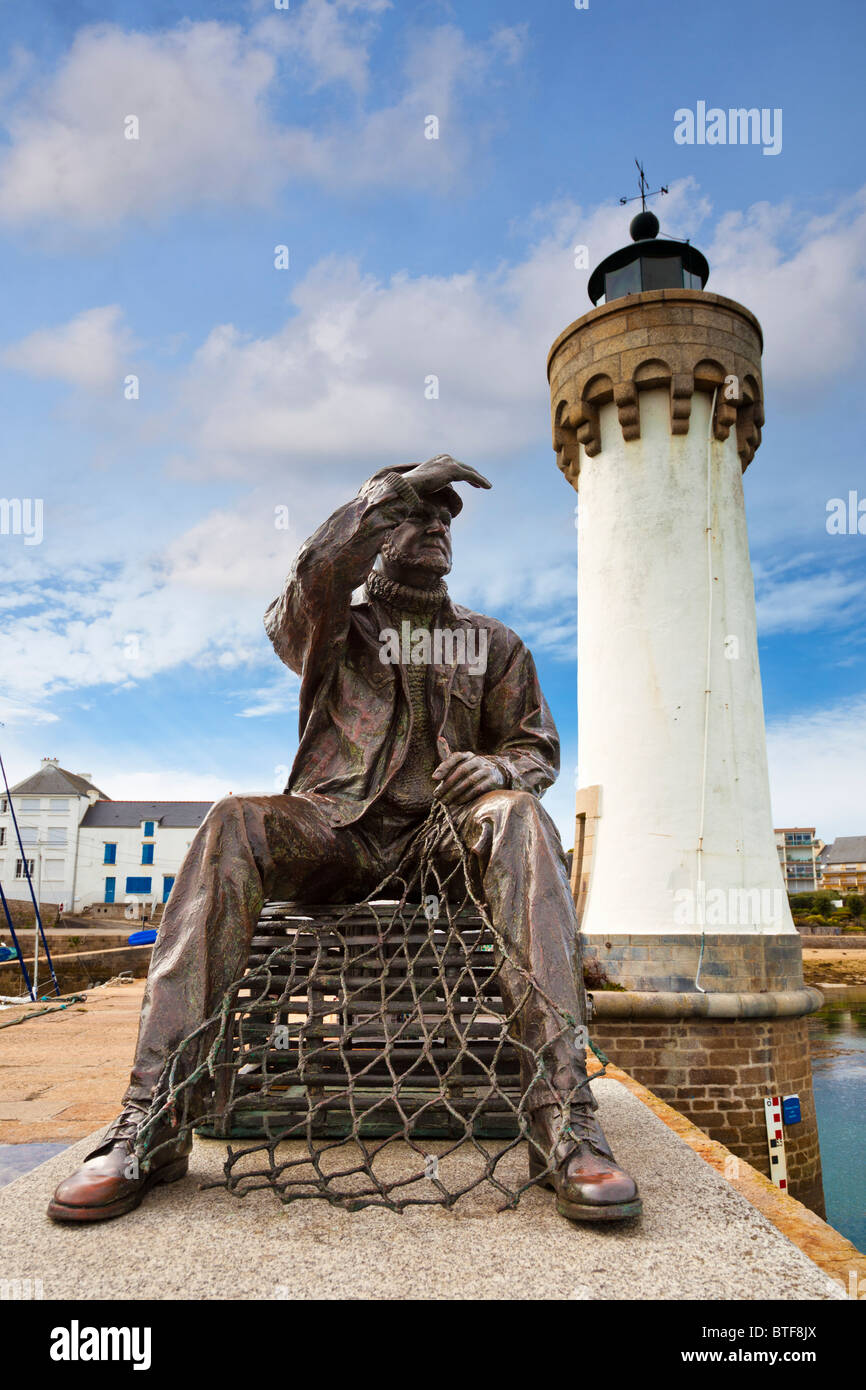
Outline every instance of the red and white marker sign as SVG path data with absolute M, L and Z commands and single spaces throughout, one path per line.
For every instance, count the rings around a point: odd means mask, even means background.
M 782 1096 L 765 1097 L 765 1112 L 768 1140 L 771 1180 L 783 1191 L 787 1190 L 787 1175 L 782 1114 Z

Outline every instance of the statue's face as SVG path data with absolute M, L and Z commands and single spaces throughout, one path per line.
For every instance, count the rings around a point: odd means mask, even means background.
M 384 573 L 400 582 L 412 583 L 412 571 L 416 572 L 415 578 L 437 579 L 450 572 L 452 559 L 451 532 L 451 513 L 446 506 L 432 503 L 424 506 L 423 510 L 409 517 L 392 531 L 382 551 Z

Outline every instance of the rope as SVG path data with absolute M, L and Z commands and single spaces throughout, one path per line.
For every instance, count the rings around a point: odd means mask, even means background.
M 69 1008 L 72 1004 L 86 1002 L 87 995 L 71 995 L 66 1002 L 45 1008 L 28 1011 L 16 1019 L 0 1022 L 0 1028 L 5 1028 L 17 1025 L 36 1017 L 51 1013 L 59 1012 Z

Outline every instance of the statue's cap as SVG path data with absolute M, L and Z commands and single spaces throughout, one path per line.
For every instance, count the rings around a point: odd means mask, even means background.
M 423 494 L 424 499 L 440 503 L 448 508 L 452 517 L 456 517 L 463 509 L 463 500 L 457 491 L 449 483 L 434 492 L 427 492 Z M 418 465 L 415 463 L 391 465 L 381 469 L 372 475 L 372 478 L 381 478 L 390 473 L 406 474 Z

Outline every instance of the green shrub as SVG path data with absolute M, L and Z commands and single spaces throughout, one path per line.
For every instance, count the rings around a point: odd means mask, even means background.
M 793 893 L 789 892 L 788 895 L 789 904 L 793 912 L 800 916 L 805 912 L 813 910 L 814 906 L 814 893 Z
M 814 909 L 820 913 L 828 913 L 834 910 L 834 904 L 838 899 L 839 895 L 826 891 L 822 891 L 814 894 L 813 899 Z

